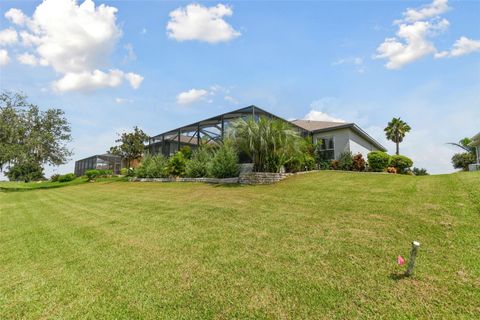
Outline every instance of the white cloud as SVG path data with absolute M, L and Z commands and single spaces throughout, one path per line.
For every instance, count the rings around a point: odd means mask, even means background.
M 433 0 L 433 2 L 425 6 L 416 9 L 408 8 L 403 14 L 403 19 L 393 22 L 398 25 L 398 30 L 395 37 L 386 38 L 377 48 L 377 53 L 373 58 L 380 59 L 387 59 L 386 67 L 389 69 L 400 69 L 405 65 L 422 58 L 426 56 L 432 55 L 436 58 L 453 57 L 468 54 L 480 50 L 480 41 L 470 39 L 462 37 L 456 41 L 451 51 L 438 51 L 431 39 L 444 32 L 450 25 L 449 21 L 440 17 L 444 13 L 450 9 L 447 0 Z
M 414 22 L 429 19 L 440 15 L 444 13 L 449 10 L 448 4 L 448 0 L 433 0 L 433 2 L 418 9 L 408 8 L 403 14 L 405 22 Z
M 469 54 L 475 52 L 480 51 L 480 40 L 475 40 L 462 36 L 455 42 L 451 51 L 443 51 L 436 54 L 435 58 L 453 57 L 457 57 Z
M 17 55 L 17 60 L 22 64 L 28 65 L 35 66 L 39 65 L 46 66 L 48 65 L 48 61 L 44 60 L 46 59 L 41 59 L 32 54 L 28 53 L 22 53 L 24 54 Z
M 313 101 L 310 106 L 311 110 L 304 116 L 304 120 L 322 121 L 337 122 L 347 122 L 344 120 L 331 115 L 323 110 L 327 109 L 331 106 L 338 105 L 338 100 L 332 97 L 326 97 Z
M 143 35 L 147 33 L 147 29 L 145 27 L 143 28 L 142 29 L 140 33 L 141 34 Z
M 332 63 L 333 66 L 346 65 L 353 65 L 355 66 L 355 70 L 359 73 L 363 73 L 366 71 L 366 67 L 365 67 L 363 58 L 361 57 L 352 57 L 348 58 L 343 58 L 339 59 Z
M 138 88 L 143 78 L 132 73 L 124 74 L 120 69 L 107 72 L 99 70 L 108 65 L 108 61 L 122 32 L 116 21 L 117 8 L 102 4 L 98 6 L 91 0 L 86 0 L 80 4 L 71 0 L 44 0 L 36 9 L 31 18 L 27 17 L 19 9 L 11 9 L 6 13 L 6 17 L 17 25 L 25 25 L 26 30 L 20 31 L 23 46 L 34 46 L 39 61 L 45 61 L 37 64 L 47 64 L 64 77 L 53 83 L 53 87 L 58 91 L 79 89 L 80 90 L 112 87 L 122 83 L 116 79 L 126 78 L 134 88 Z M 89 84 L 84 83 L 87 78 L 94 80 Z M 33 63 L 33 59 L 28 60 Z
M 13 23 L 20 26 L 24 25 L 28 20 L 28 17 L 20 10 L 15 8 L 11 8 L 4 14 L 5 18 L 9 20 Z
M 191 89 L 189 90 L 178 94 L 176 100 L 178 104 L 187 105 L 185 104 L 190 104 L 194 102 L 198 101 L 208 95 L 208 91 L 203 89 Z
M 167 25 L 167 33 L 169 37 L 179 41 L 196 40 L 214 43 L 229 41 L 241 35 L 241 33 L 233 29 L 233 27 L 226 22 L 224 18 L 232 15 L 233 11 L 231 7 L 222 4 L 212 7 L 205 7 L 199 4 L 190 4 L 185 7 L 181 7 L 169 13 L 170 19 Z
M 12 28 L 8 28 L 0 31 L 0 45 L 3 46 L 15 44 L 18 40 L 18 35 L 16 31 Z
M 333 122 L 346 122 L 345 120 L 338 118 L 332 116 L 324 112 L 316 110 L 311 110 L 305 115 L 304 120 L 324 121 Z
M 233 97 L 229 95 L 225 95 L 224 98 L 224 100 L 228 101 L 230 103 L 234 104 L 238 104 L 239 102 L 238 100 Z
M 131 61 L 135 61 L 137 58 L 137 57 L 134 51 L 133 46 L 132 44 L 128 43 L 125 46 L 124 44 L 124 48 L 127 52 L 125 56 L 124 55 L 123 63 L 127 63 Z
M 111 70 L 108 73 L 98 70 L 91 72 L 86 71 L 78 73 L 67 73 L 60 79 L 54 82 L 52 86 L 54 90 L 59 92 L 78 91 L 90 91 L 101 88 L 116 87 L 121 84 L 125 76 L 123 72 L 117 69 Z
M 118 104 L 124 104 L 132 102 L 132 100 L 131 99 L 121 98 L 117 98 L 119 97 L 115 98 L 115 102 Z
M 418 21 L 411 24 L 400 24 L 399 29 L 396 35 L 399 37 L 387 38 L 377 49 L 377 54 L 374 58 L 383 58 L 388 59 L 386 66 L 389 69 L 400 69 L 405 65 L 421 58 L 429 54 L 433 54 L 437 51 L 434 45 L 430 42 L 429 37 L 435 36 L 438 32 L 442 32 L 448 28 L 449 22 L 445 19 L 436 22 L 422 21 Z
M 129 82 L 132 87 L 132 88 L 137 89 L 139 88 L 144 79 L 144 77 L 134 73 L 128 73 L 124 75 L 126 76 L 125 77 Z
M 0 66 L 2 66 L 8 64 L 10 60 L 10 58 L 7 50 L 3 49 L 0 49 Z

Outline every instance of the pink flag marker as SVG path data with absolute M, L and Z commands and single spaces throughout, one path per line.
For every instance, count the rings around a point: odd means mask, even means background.
M 405 264 L 405 259 L 401 256 L 399 255 L 397 258 L 397 263 L 401 266 Z

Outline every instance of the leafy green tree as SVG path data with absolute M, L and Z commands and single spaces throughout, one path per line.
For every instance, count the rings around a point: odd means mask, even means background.
M 127 162 L 127 166 L 130 167 L 132 161 L 141 158 L 143 155 L 145 146 L 144 143 L 147 142 L 149 137 L 141 130 L 136 125 L 133 129 L 133 132 L 119 134 L 120 138 L 114 142 L 121 144 L 110 148 L 109 153 L 117 155 L 123 157 Z
M 45 179 L 42 166 L 35 162 L 23 162 L 9 167 L 8 172 L 7 170 L 6 175 L 10 181 L 22 181 L 27 182 L 37 180 L 41 180 Z
M 465 153 L 459 153 L 455 154 L 452 158 L 452 163 L 455 169 L 461 169 L 464 171 L 468 171 L 469 164 L 472 164 L 476 162 L 476 157 L 473 153 L 467 152 L 463 152 Z
M 411 127 L 405 122 L 399 118 L 393 118 L 388 124 L 386 128 L 384 130 L 386 134 L 387 139 L 393 141 L 396 145 L 396 154 L 399 155 L 399 145 L 403 140 L 405 136 L 411 129 Z
M 10 167 L 17 166 L 26 168 L 29 167 L 43 166 L 44 164 L 57 165 L 65 164 L 72 152 L 65 146 L 71 140 L 70 127 L 63 110 L 52 108 L 42 111 L 39 107 L 28 102 L 26 96 L 20 93 L 4 92 L 0 94 L 0 171 L 6 166 Z
M 231 133 L 239 148 L 243 152 L 251 159 L 254 165 L 254 171 L 261 172 L 279 172 L 282 167 L 294 158 L 297 154 L 301 152 L 302 139 L 296 131 L 286 122 L 280 119 L 272 119 L 262 116 L 256 122 L 251 116 L 245 120 L 240 119 L 232 123 L 232 129 Z

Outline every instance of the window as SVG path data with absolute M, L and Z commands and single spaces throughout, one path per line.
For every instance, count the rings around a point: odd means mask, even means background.
M 319 155 L 321 160 L 332 160 L 335 158 L 334 151 L 334 137 L 320 137 L 315 141 L 320 144 L 319 148 L 320 150 Z

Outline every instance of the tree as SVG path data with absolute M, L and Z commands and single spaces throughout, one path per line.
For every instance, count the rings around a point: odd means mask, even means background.
M 65 164 L 72 152 L 65 146 L 71 140 L 70 127 L 63 110 L 52 108 L 42 111 L 39 107 L 28 102 L 26 96 L 20 93 L 3 92 L 0 96 L 0 172 L 7 165 L 9 169 L 14 166 L 19 166 L 19 168 L 28 168 L 41 167 L 46 164 L 55 165 Z
M 148 141 L 149 137 L 142 130 L 135 126 L 133 132 L 127 133 L 123 133 L 119 136 L 121 137 L 114 142 L 121 144 L 110 148 L 109 153 L 121 156 L 123 158 L 127 161 L 127 166 L 130 167 L 132 160 L 138 159 L 142 157 L 144 152 L 144 143 Z
M 472 164 L 476 162 L 476 158 L 475 155 L 469 152 L 465 152 L 463 153 L 459 153 L 455 154 L 452 158 L 452 163 L 455 169 L 461 169 L 465 171 L 468 171 L 469 164 Z
M 296 156 L 301 151 L 302 139 L 296 131 L 286 121 L 279 119 L 272 119 L 262 116 L 256 122 L 251 116 L 247 120 L 241 119 L 233 122 L 231 134 L 240 150 L 244 152 L 252 161 L 254 165 L 254 171 L 261 172 L 279 172 L 282 167 Z
M 475 155 L 475 147 L 469 146 L 469 145 L 472 141 L 472 139 L 466 137 L 462 139 L 457 143 L 452 142 L 446 143 L 457 147 L 458 147 L 462 149 L 467 152 L 469 152 Z
M 388 124 L 387 126 L 384 130 L 386 134 L 387 139 L 392 141 L 397 144 L 396 145 L 396 154 L 399 155 L 399 145 L 403 140 L 407 132 L 408 133 L 411 129 L 411 127 L 405 122 L 399 118 L 393 118 Z

